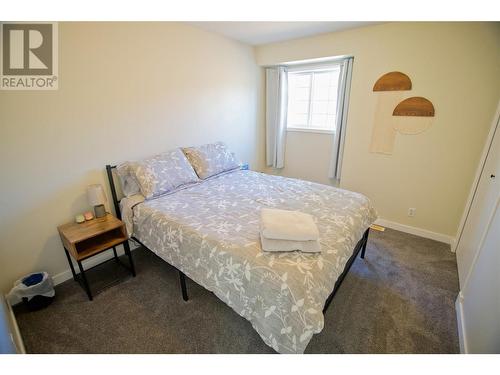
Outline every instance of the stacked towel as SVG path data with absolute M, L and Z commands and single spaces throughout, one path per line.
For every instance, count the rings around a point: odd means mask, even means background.
M 266 251 L 290 251 L 299 250 L 305 252 L 317 252 L 321 251 L 319 240 L 319 231 L 311 215 L 295 211 L 263 208 L 261 211 L 261 233 L 260 231 L 262 249 Z

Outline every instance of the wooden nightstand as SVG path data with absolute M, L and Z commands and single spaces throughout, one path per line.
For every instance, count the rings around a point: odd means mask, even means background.
M 87 293 L 89 300 L 93 298 L 89 284 L 85 275 L 85 271 L 82 265 L 82 261 L 103 252 L 107 250 L 113 249 L 114 259 L 131 272 L 135 278 L 135 270 L 128 239 L 125 223 L 108 213 L 105 217 L 97 218 L 80 224 L 74 223 L 70 223 L 59 226 L 58 229 L 73 276 L 74 280 L 79 282 Z M 122 243 L 129 260 L 129 267 L 119 260 L 116 250 L 116 246 Z M 80 273 L 76 275 L 71 256 L 75 259 L 79 267 Z

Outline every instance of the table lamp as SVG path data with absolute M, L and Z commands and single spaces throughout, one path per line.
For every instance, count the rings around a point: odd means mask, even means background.
M 102 185 L 98 184 L 94 184 L 87 187 L 87 198 L 90 205 L 94 207 L 95 217 L 97 218 L 104 217 L 106 214 L 105 206 L 104 205 L 106 201 L 106 196 L 103 189 Z

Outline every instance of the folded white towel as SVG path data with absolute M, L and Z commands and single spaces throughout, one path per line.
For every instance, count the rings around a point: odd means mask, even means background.
M 268 239 L 264 237 L 261 232 L 261 244 L 262 250 L 270 252 L 293 251 L 298 250 L 303 252 L 314 253 L 322 251 L 318 240 L 304 241 L 297 241 Z
M 291 211 L 276 209 L 261 208 L 261 234 L 268 239 L 295 241 L 313 241 L 319 239 L 319 231 L 311 215 L 296 211 Z

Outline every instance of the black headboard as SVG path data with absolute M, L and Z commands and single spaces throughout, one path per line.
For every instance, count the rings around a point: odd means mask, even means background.
M 120 220 L 121 218 L 121 212 L 115 184 L 113 174 L 113 169 L 116 169 L 116 165 L 106 165 L 106 168 L 108 180 L 110 187 L 111 192 L 116 215 Z

